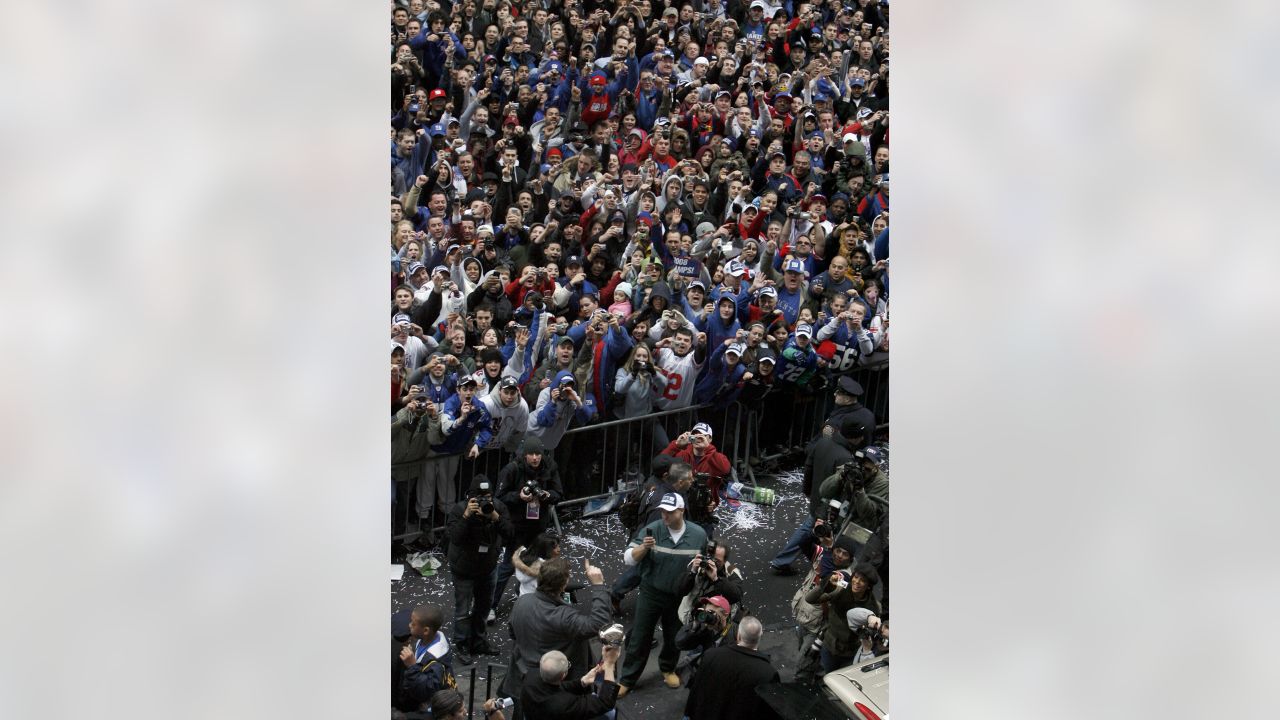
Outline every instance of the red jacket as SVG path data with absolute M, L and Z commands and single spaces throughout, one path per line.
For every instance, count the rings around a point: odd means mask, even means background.
M 708 481 L 708 485 L 714 496 L 718 499 L 725 480 L 730 476 L 731 466 L 729 459 L 722 453 L 717 450 L 713 444 L 709 444 L 707 449 L 700 459 L 694 457 L 694 448 L 692 444 L 682 448 L 678 446 L 676 440 L 672 440 L 661 454 L 676 457 L 691 466 L 694 473 L 705 473 L 711 476 Z

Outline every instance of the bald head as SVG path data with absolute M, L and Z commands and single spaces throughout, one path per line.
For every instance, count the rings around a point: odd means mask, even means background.
M 737 641 L 738 645 L 752 649 L 757 649 L 763 630 L 762 625 L 758 619 L 752 616 L 746 616 L 740 621 L 737 632 Z
M 542 656 L 539 663 L 539 673 L 542 680 L 548 683 L 557 683 L 562 681 L 568 670 L 569 662 L 564 653 L 553 649 Z

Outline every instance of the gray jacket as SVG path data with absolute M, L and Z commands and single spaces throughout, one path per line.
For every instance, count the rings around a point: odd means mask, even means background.
M 612 618 L 608 585 L 588 585 L 583 592 L 590 593 L 590 614 L 581 613 L 577 607 L 540 591 L 526 594 L 518 597 L 510 615 L 509 628 L 515 642 L 509 667 L 501 689 L 509 697 L 519 697 L 525 673 L 536 672 L 542 655 L 551 650 L 558 650 L 564 653 L 570 662 L 569 677 L 578 678 L 587 672 L 594 663 L 589 641 L 601 630 L 611 624 Z

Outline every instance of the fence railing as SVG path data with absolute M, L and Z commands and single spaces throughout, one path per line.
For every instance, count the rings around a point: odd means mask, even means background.
M 789 388 L 773 391 L 751 406 L 738 401 L 724 408 L 702 405 L 648 414 L 637 418 L 605 421 L 569 429 L 552 453 L 560 471 L 564 500 L 581 500 L 605 494 L 614 489 L 618 480 L 633 473 L 646 478 L 652 459 L 674 438 L 698 422 L 705 422 L 713 428 L 713 444 L 728 457 L 739 478 L 755 483 L 755 474 L 764 464 L 799 450 L 818 433 L 835 406 L 833 384 L 815 391 Z M 427 476 L 433 464 L 457 461 L 457 470 L 453 475 L 454 498 L 463 498 L 475 475 L 482 472 L 495 483 L 499 472 L 514 456 L 500 448 L 483 451 L 474 460 L 460 455 L 426 455 L 425 444 L 401 446 L 402 457 L 394 458 L 391 468 L 394 491 L 392 537 L 401 541 L 429 531 L 443 532 L 445 518 L 432 515 L 424 525 L 417 516 L 415 502 L 418 479 Z M 889 421 L 888 361 L 859 367 L 845 373 L 857 380 L 864 390 L 862 402 L 875 414 L 878 430 L 888 429 Z

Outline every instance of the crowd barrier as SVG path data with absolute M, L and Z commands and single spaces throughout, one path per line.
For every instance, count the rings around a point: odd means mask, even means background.
M 822 423 L 834 410 L 834 377 L 823 388 L 773 391 L 753 407 L 739 401 L 719 409 L 708 404 L 648 414 L 638 418 L 598 422 L 569 429 L 553 452 L 564 488 L 563 504 L 577 503 L 610 493 L 620 479 L 647 477 L 652 457 L 660 452 L 668 442 L 700 421 L 712 426 L 714 446 L 728 457 L 738 478 L 754 484 L 757 470 L 799 451 L 821 430 Z M 414 501 L 417 480 L 427 472 L 429 465 L 451 457 L 430 454 L 425 442 L 398 444 L 393 450 L 391 471 L 395 490 L 393 504 L 392 535 L 395 540 L 408 540 L 430 530 L 438 533 L 444 530 L 444 517 L 434 517 L 426 528 L 417 518 Z M 889 426 L 888 360 L 847 371 L 864 389 L 862 401 L 874 414 L 879 432 Z M 512 459 L 513 455 L 499 448 L 482 451 L 475 459 L 461 457 L 454 479 L 455 497 L 463 499 L 476 473 L 483 473 L 495 484 L 500 470 Z

